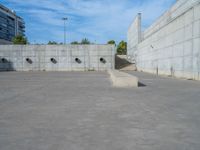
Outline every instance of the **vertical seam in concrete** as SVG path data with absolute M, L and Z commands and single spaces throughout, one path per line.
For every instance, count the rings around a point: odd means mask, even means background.
M 88 67 L 88 70 L 93 69 L 91 68 L 90 59 L 91 59 L 90 56 L 90 51 L 91 49 L 86 50 L 89 52 L 87 52 L 88 60 L 88 65 L 87 63 Z M 92 51 L 93 51 L 93 50 L 92 49 Z
M 193 60 L 194 56 L 194 25 L 195 21 L 193 20 L 195 20 L 194 15 L 194 8 L 193 6 L 192 11 L 193 12 L 192 15 L 193 15 L 192 18 L 193 18 L 192 23 L 192 78 L 195 79 L 194 68 L 194 62 L 193 64 L 194 58 Z
M 70 68 L 71 66 L 70 70 L 72 71 L 72 62 L 73 64 L 72 59 L 72 50 L 71 46 L 73 45 L 70 45 L 69 54 L 70 52 Z
M 99 63 L 99 51 L 97 51 L 97 56 L 98 62 L 97 60 L 98 66 L 98 70 L 100 70 Z M 98 48 L 97 44 L 96 47 Z
M 141 13 L 139 13 L 138 16 L 138 45 L 141 41 Z
M 85 72 L 87 67 L 86 66 L 86 61 L 85 63 L 86 59 L 86 50 L 84 46 L 84 70 Z

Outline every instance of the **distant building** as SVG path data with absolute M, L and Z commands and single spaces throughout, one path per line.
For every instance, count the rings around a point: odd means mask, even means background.
M 21 17 L 17 16 L 15 12 L 11 10 L 0 4 L 0 44 L 11 44 L 12 39 L 17 35 L 25 35 L 25 25 L 24 21 Z

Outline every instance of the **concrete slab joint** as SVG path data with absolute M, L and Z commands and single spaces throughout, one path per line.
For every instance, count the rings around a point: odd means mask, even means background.
M 131 87 L 138 87 L 139 83 L 138 85 L 138 78 L 134 76 L 127 73 L 116 70 L 108 70 L 108 72 L 110 76 L 113 86 L 116 87 L 126 88 Z

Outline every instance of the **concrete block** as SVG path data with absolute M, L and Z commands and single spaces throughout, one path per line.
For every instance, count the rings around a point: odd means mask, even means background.
M 189 40 L 192 39 L 193 35 L 193 24 L 190 24 L 186 26 L 185 29 L 185 40 Z
M 11 52 L 8 50 L 9 51 L 5 50 L 1 50 L 1 57 L 10 57 Z
M 186 26 L 190 25 L 193 21 L 193 9 L 190 9 L 190 10 L 186 12 L 184 16 L 185 20 L 184 25 Z
M 177 57 L 175 58 L 174 58 L 171 60 L 172 62 L 171 66 L 173 67 L 173 70 L 182 71 L 184 69 L 183 65 L 184 57 Z
M 194 22 L 193 31 L 193 38 L 199 38 L 200 36 L 200 20 L 198 20 Z
M 193 48 L 193 40 L 189 40 L 189 41 L 184 42 L 184 56 L 192 56 Z
M 75 56 L 73 55 L 78 56 L 83 56 L 87 53 L 87 49 L 81 49 L 83 50 L 75 49 L 77 50 L 72 50 L 72 56 Z
M 48 71 L 58 71 L 58 67 L 59 69 L 58 64 L 50 63 L 49 63 L 45 63 L 45 70 Z
M 175 27 L 178 29 L 184 28 L 184 16 L 182 16 L 176 19 L 176 23 Z
M 194 18 L 195 20 L 199 20 L 200 18 L 200 5 L 196 5 L 194 8 Z
M 200 55 L 200 38 L 196 38 L 194 39 L 193 40 L 193 55 Z
M 58 56 L 59 55 L 59 51 L 57 50 L 46 50 L 45 52 L 45 56 Z
M 181 44 L 177 44 L 173 46 L 173 57 L 178 57 L 183 56 L 184 52 L 184 47 L 183 43 L 179 43 Z
M 185 56 L 184 59 L 184 71 L 187 72 L 191 72 L 192 74 L 193 68 L 193 57 L 191 56 L 187 57 L 189 56 Z
M 59 50 L 57 54 L 58 54 L 59 57 L 64 57 L 65 55 L 65 57 L 70 55 L 69 52 L 69 50 L 65 49 L 61 49 L 63 50 Z
M 194 72 L 199 72 L 200 63 L 199 56 L 197 55 L 195 56 L 193 56 L 193 61 L 192 59 L 193 63 L 193 67 L 192 65 L 193 71 Z
M 184 71 L 182 77 L 186 78 L 187 79 L 193 79 L 193 73 L 189 71 Z
M 108 70 L 105 68 L 113 68 L 111 63 L 107 63 L 103 64 L 104 63 L 98 63 L 98 68 L 101 70 Z
M 138 78 L 132 75 L 122 72 L 115 70 L 109 70 L 108 72 L 109 74 L 114 87 L 121 87 L 125 88 L 132 87 L 138 87 Z
M 97 55 L 95 55 L 93 56 L 89 55 L 91 56 L 86 56 L 85 59 L 87 60 L 88 58 L 89 63 L 93 63 L 91 64 L 96 63 L 98 64 L 100 59 Z

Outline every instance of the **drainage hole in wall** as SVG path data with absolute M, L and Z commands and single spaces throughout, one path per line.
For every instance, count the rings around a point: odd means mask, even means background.
M 55 58 L 51 58 L 50 61 L 55 64 L 57 63 L 56 59 Z
M 26 58 L 26 61 L 30 64 L 34 63 L 33 62 L 30 58 Z
M 106 61 L 104 58 L 103 58 L 100 58 L 100 62 L 104 63 L 105 65 Z
M 83 62 L 78 58 L 75 58 L 75 61 L 80 64 Z
M 3 58 L 1 59 L 2 63 L 7 63 L 8 62 L 6 58 Z

